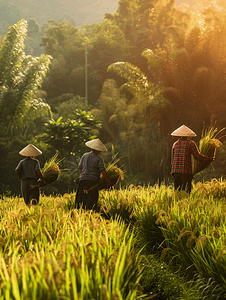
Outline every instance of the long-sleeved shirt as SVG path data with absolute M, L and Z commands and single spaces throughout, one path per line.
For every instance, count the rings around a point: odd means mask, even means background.
M 29 157 L 20 161 L 18 165 L 15 170 L 17 170 L 19 171 L 21 175 L 20 178 L 21 180 L 30 179 L 37 179 L 39 178 L 37 174 L 36 173 L 37 170 L 40 170 L 40 165 L 38 160 L 37 159 L 29 158 Z
M 185 138 L 180 138 L 173 144 L 172 151 L 172 165 L 171 174 L 176 173 L 183 173 L 192 174 L 192 154 L 196 160 L 200 162 L 205 161 L 210 158 L 206 157 L 208 156 L 203 155 L 199 152 L 198 148 L 195 142 L 191 140 L 189 140 Z
M 81 171 L 79 180 L 88 180 L 99 181 L 101 172 L 106 169 L 105 168 L 103 158 L 97 154 L 93 152 L 88 152 L 90 153 L 85 153 L 82 157 L 78 167 Z

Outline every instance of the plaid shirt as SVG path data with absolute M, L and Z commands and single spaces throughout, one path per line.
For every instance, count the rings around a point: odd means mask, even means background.
M 176 173 L 183 173 L 192 174 L 192 154 L 196 160 L 200 162 L 205 161 L 207 157 L 207 156 L 200 154 L 200 153 L 197 146 L 194 141 L 186 139 L 187 138 L 180 138 L 173 144 L 172 151 L 172 167 L 171 174 Z

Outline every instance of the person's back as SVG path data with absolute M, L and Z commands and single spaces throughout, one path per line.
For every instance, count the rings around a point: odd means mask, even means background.
M 21 175 L 20 179 L 22 180 L 31 179 L 37 179 L 39 178 L 36 172 L 38 170 L 40 170 L 40 165 L 38 160 L 33 158 L 28 157 L 20 161 L 16 169 L 17 170 L 19 171 Z
M 79 180 L 86 180 L 99 181 L 101 172 L 105 169 L 103 158 L 99 155 L 92 151 L 88 153 L 85 153 L 82 157 L 78 167 L 81 171 Z
M 20 161 L 15 170 L 16 174 L 21 181 L 21 192 L 25 202 L 27 205 L 31 203 L 36 205 L 39 201 L 39 188 L 37 185 L 37 180 L 39 177 L 41 181 L 42 180 L 45 185 L 47 183 L 46 182 L 43 177 L 40 170 L 40 165 L 38 160 L 34 158 L 35 156 L 39 155 L 43 154 L 42 153 L 38 148 L 31 144 L 29 144 L 18 153 L 22 155 L 27 157 Z M 33 189 L 32 186 L 36 186 Z
M 172 148 L 172 173 L 183 173 L 192 174 L 192 154 L 196 160 L 201 161 L 202 161 L 206 160 L 206 156 L 202 155 L 199 151 L 194 141 L 190 140 L 189 140 L 185 137 L 177 140 L 174 144 Z
M 196 160 L 200 161 L 209 161 L 213 159 L 201 154 L 198 149 L 197 144 L 189 138 L 196 136 L 194 132 L 186 126 L 183 125 L 170 134 L 173 136 L 180 138 L 173 144 L 172 149 L 172 166 L 171 173 L 174 178 L 174 186 L 176 190 L 185 190 L 190 193 L 191 191 L 191 183 L 193 178 L 192 171 L 192 154 Z
M 92 151 L 83 155 L 79 163 L 78 167 L 80 174 L 76 196 L 75 204 L 75 208 L 81 206 L 86 209 L 90 209 L 97 210 L 97 205 L 99 194 L 98 190 L 91 190 L 89 189 L 99 181 L 101 173 L 106 181 L 107 187 L 110 187 L 110 182 L 108 178 L 104 164 L 104 160 L 99 154 L 103 151 L 107 151 L 107 149 L 100 140 L 99 138 L 86 142 L 86 146 L 92 149 Z

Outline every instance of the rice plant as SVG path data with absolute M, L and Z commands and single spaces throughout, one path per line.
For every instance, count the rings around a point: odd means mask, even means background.
M 101 190 L 99 199 L 100 213 L 73 209 L 75 193 L 58 196 L 41 196 L 39 205 L 27 207 L 20 197 L 2 197 L 0 208 L 0 299 L 122 299 L 133 300 L 141 298 L 164 299 L 173 299 L 172 290 L 174 290 L 175 299 L 199 299 L 224 299 L 226 288 L 225 250 L 226 246 L 226 203 L 225 192 L 226 182 L 221 179 L 208 182 L 194 184 L 191 194 L 175 191 L 173 187 L 162 184 L 144 187 L 132 185 L 124 189 Z M 153 258 L 153 269 L 147 262 L 151 254 Z M 155 285 L 154 276 L 157 280 L 159 285 Z M 169 280 L 174 273 L 174 280 Z
M 124 173 L 123 169 L 117 167 L 117 162 L 118 164 L 119 159 L 117 159 L 110 163 L 106 169 L 106 171 L 108 178 L 111 183 L 111 187 L 112 187 L 118 183 L 120 181 L 124 179 Z M 105 179 L 101 174 L 101 177 L 99 181 L 93 186 L 88 190 L 100 190 L 105 189 L 107 188 Z
M 224 128 L 218 131 L 217 128 L 211 127 L 207 129 L 206 130 L 204 126 L 202 133 L 201 138 L 199 142 L 199 149 L 200 153 L 206 156 L 215 158 L 216 153 L 216 149 L 222 145 L 221 140 L 217 139 L 217 135 L 222 132 Z M 210 165 L 211 161 L 204 162 L 200 162 L 195 159 L 193 161 L 193 175 L 194 175 L 202 171 Z
M 17 202 L 9 202 L 0 208 L 1 219 L 0 224 L 0 299 L 131 299 L 136 299 L 137 295 L 137 287 L 140 275 L 140 257 L 134 249 L 133 234 L 121 223 L 117 220 L 110 222 L 104 219 L 98 214 L 81 210 L 65 210 L 65 202 L 69 200 L 66 194 L 62 197 L 41 197 L 40 203 L 45 205 L 26 207 L 21 199 Z
M 223 278 L 226 277 L 222 268 L 222 275 L 217 281 L 217 268 L 221 269 L 220 264 L 222 259 L 216 259 L 224 249 L 224 245 L 218 240 L 225 241 L 225 235 L 226 201 L 222 198 L 225 183 L 222 179 L 210 182 L 194 184 L 193 190 L 190 195 L 184 192 L 175 192 L 171 186 L 159 185 L 145 187 L 137 187 L 131 186 L 126 189 L 117 191 L 110 191 L 101 195 L 102 206 L 107 210 L 109 214 L 117 215 L 117 207 L 124 203 L 124 209 L 132 207 L 134 216 L 136 220 L 133 224 L 135 229 L 137 245 L 141 248 L 144 255 L 153 254 L 167 263 L 173 271 L 184 276 L 190 281 L 196 275 L 200 273 L 200 277 L 209 287 L 207 278 L 213 278 L 208 292 L 205 293 L 206 299 L 221 295 L 225 289 Z M 203 257 L 197 254 L 198 249 L 208 241 L 216 252 L 207 251 L 211 259 L 208 263 L 203 264 Z M 216 276 L 214 278 L 209 266 L 213 264 Z M 199 268 L 199 264 L 203 267 L 203 273 Z M 195 255 L 197 261 L 193 260 Z
M 59 167 L 59 163 L 64 159 L 58 159 L 59 152 L 56 152 L 54 156 L 52 157 L 47 161 L 45 163 L 41 171 L 43 177 L 47 183 L 48 184 L 55 182 L 59 177 L 61 171 Z M 36 186 L 40 187 L 44 185 L 44 183 L 40 180 L 38 180 L 38 184 L 36 185 L 31 185 L 32 189 L 33 188 Z
M 145 266 L 144 271 L 142 275 L 141 281 L 145 292 L 150 295 L 151 299 L 160 300 L 158 299 L 179 300 L 199 299 L 201 300 L 203 299 L 198 290 L 198 284 L 192 282 L 188 282 L 177 274 L 170 269 L 168 265 L 161 260 L 157 258 L 153 255 L 147 255 L 142 261 Z

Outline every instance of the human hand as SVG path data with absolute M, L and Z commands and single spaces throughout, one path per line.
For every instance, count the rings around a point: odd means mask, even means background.
M 212 163 L 215 159 L 214 157 L 208 157 L 208 161 L 209 159 Z

